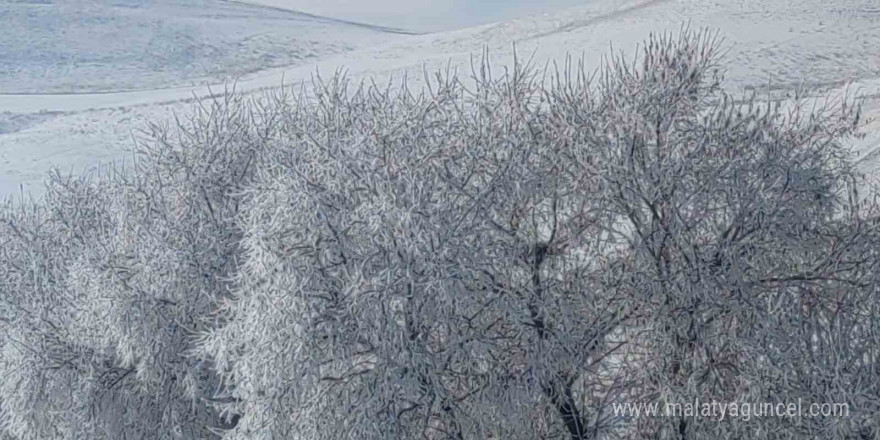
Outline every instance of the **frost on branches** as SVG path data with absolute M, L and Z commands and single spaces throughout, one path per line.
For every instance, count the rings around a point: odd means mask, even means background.
M 684 29 L 680 34 L 651 37 L 632 61 L 614 53 L 594 75 L 576 63 L 541 70 L 515 59 L 511 68 L 493 72 L 486 55 L 463 78 L 451 70 L 426 77 L 424 86 L 352 84 L 342 75 L 315 80 L 309 90 L 244 98 L 233 93 L 199 105 L 193 118 L 150 127 L 132 168 L 76 180 L 54 175 L 45 200 L 6 206 L 0 226 L 0 371 L 0 431 L 19 439 L 127 438 L 324 439 L 553 439 L 878 438 L 880 380 L 875 367 L 880 346 L 877 269 L 880 234 L 873 186 L 856 172 L 845 140 L 859 128 L 858 105 L 850 98 L 816 100 L 800 93 L 788 101 L 726 93 L 716 34 Z M 689 417 L 639 418 L 614 415 L 613 403 L 694 402 L 847 402 L 849 417 L 777 418 L 725 421 Z

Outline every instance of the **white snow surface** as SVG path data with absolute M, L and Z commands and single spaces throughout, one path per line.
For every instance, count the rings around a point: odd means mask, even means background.
M 271 29 L 260 50 L 271 52 L 274 38 L 279 35 L 311 41 L 322 49 L 308 59 L 282 51 L 290 63 L 258 71 L 253 66 L 229 61 L 244 55 L 224 54 L 214 62 L 206 56 L 202 70 L 182 64 L 176 72 L 151 69 L 148 64 L 127 64 L 144 67 L 141 71 L 121 69 L 89 86 L 136 90 L 106 93 L 64 93 L 88 88 L 82 84 L 65 85 L 64 81 L 46 79 L 43 87 L 39 78 L 15 77 L 23 91 L 33 92 L 38 89 L 53 93 L 0 95 L 0 195 L 16 194 L 22 187 L 26 192 L 41 193 L 44 174 L 53 167 L 76 172 L 126 157 L 132 144 L 131 133 L 149 121 L 159 121 L 191 110 L 191 97 L 209 95 L 208 86 L 181 86 L 181 83 L 226 78 L 250 71 L 237 79 L 237 90 L 252 91 L 275 87 L 307 80 L 317 71 L 327 76 L 343 66 L 352 79 L 373 77 L 380 81 L 404 75 L 417 81 L 425 70 L 429 71 L 450 66 L 467 75 L 471 58 L 487 47 L 496 65 L 510 64 L 514 45 L 521 59 L 533 55 L 535 65 L 584 56 L 587 67 L 597 67 L 612 48 L 629 53 L 652 32 L 677 32 L 683 24 L 719 30 L 725 38 L 728 85 L 734 90 L 768 87 L 785 92 L 802 83 L 834 92 L 847 87 L 868 97 L 865 108 L 868 118 L 880 114 L 880 5 L 874 0 L 588 0 L 585 6 L 499 23 L 437 34 L 407 35 L 381 29 L 267 8 L 249 8 L 241 3 L 225 4 L 254 15 L 228 26 L 253 35 Z M 866 170 L 880 167 L 880 125 L 876 122 L 864 126 L 865 137 L 855 142 Z M 186 23 L 186 5 L 210 0 L 114 0 L 118 3 L 138 3 L 146 9 L 173 4 L 180 21 Z M 136 57 L 127 55 L 121 43 L 109 62 L 127 62 Z M 219 49 L 231 35 L 204 37 Z M 284 35 L 275 25 L 280 22 L 295 29 Z M 4 92 L 14 89 L 6 79 L 0 79 Z M 292 14 L 302 20 L 282 19 L 283 14 Z M 5 67 L 5 49 L 0 47 L 0 59 Z M 223 84 L 213 84 L 212 91 L 224 90 Z M 295 32 L 297 25 L 309 30 L 304 33 Z M 0 7 L 2 18 L 9 0 Z M 100 67 L 111 73 L 114 65 Z M 173 47 L 174 35 L 166 43 Z M 272 0 L 248 0 L 252 3 Z
M 309 63 L 325 55 L 349 51 L 386 37 L 385 29 L 365 25 L 357 26 L 287 10 L 222 0 L 6 0 L 0 4 L 0 16 L 4 25 L 0 27 L 0 61 L 0 93 L 65 93 L 112 92 L 186 86 L 205 80 L 215 82 L 267 68 Z

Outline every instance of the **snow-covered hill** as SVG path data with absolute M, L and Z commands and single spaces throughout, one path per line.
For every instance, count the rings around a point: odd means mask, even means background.
M 281 85 L 282 73 L 287 84 L 307 78 L 317 70 L 328 74 L 344 65 L 352 77 L 385 77 L 406 73 L 409 78 L 420 78 L 423 68 L 430 70 L 447 66 L 468 70 L 469 58 L 488 46 L 496 63 L 509 63 L 513 42 L 522 57 L 534 52 L 536 64 L 584 55 L 588 67 L 598 65 L 611 48 L 629 52 L 652 31 L 676 31 L 687 21 L 691 26 L 717 28 L 726 39 L 728 83 L 734 89 L 769 87 L 784 93 L 801 82 L 825 89 L 837 89 L 850 82 L 864 94 L 880 97 L 880 6 L 874 0 L 591 0 L 584 6 L 505 22 L 439 34 L 390 36 L 366 43 L 356 50 L 335 54 L 330 52 L 289 67 L 269 69 L 245 75 L 238 83 L 238 89 L 253 90 Z M 94 164 L 123 157 L 130 142 L 130 130 L 142 126 L 146 120 L 168 118 L 170 111 L 185 112 L 190 105 L 182 100 L 208 92 L 204 87 L 193 89 L 188 87 L 112 94 L 0 96 L 0 111 L 13 112 L 0 117 L 0 146 L 0 193 L 16 192 L 20 183 L 28 190 L 39 192 L 42 176 L 52 165 L 79 171 Z M 858 143 L 871 167 L 880 154 L 871 153 L 880 143 L 880 127 L 874 124 L 871 132 Z M 869 114 L 880 114 L 877 100 L 869 100 L 867 107 Z M 352 36 L 366 31 L 362 28 L 345 27 Z M 332 37 L 348 39 L 348 34 Z
M 266 68 L 306 63 L 328 54 L 346 52 L 388 37 L 388 29 L 340 22 L 290 11 L 229 1 L 207 0 L 12 0 L 0 3 L 0 12 L 4 25 L 0 27 L 0 57 L 4 65 L 0 71 L 0 93 L 39 93 L 102 92 L 190 85 L 204 80 L 217 81 Z

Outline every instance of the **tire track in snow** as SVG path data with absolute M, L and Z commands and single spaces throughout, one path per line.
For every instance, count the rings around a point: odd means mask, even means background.
M 644 2 L 607 13 L 595 16 L 582 21 L 569 23 L 554 30 L 533 35 L 522 41 L 528 41 L 559 34 L 570 32 L 580 28 L 586 27 L 616 19 L 630 14 L 636 12 L 651 8 L 672 1 L 670 0 L 649 0 Z

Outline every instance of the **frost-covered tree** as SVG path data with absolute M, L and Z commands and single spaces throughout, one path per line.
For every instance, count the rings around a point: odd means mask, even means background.
M 634 438 L 714 439 L 719 438 L 817 438 L 876 439 L 879 387 L 876 363 L 880 348 L 877 281 L 880 228 L 874 188 L 856 169 L 845 141 L 858 128 L 858 109 L 850 98 L 807 99 L 800 95 L 784 102 L 750 95 L 738 100 L 719 89 L 721 79 L 712 62 L 713 41 L 686 37 L 682 40 L 662 38 L 649 41 L 636 65 L 615 57 L 598 81 L 599 101 L 580 128 L 591 148 L 601 185 L 595 196 L 615 220 L 608 236 L 624 243 L 633 262 L 630 275 L 642 308 L 652 310 L 647 319 L 632 323 L 641 331 L 626 350 L 636 359 L 637 390 L 647 402 L 676 403 L 709 402 L 794 403 L 847 404 L 850 413 L 844 417 L 755 417 L 748 421 L 703 417 L 641 418 Z
M 0 310 L 4 313 L 0 367 L 4 379 L 0 396 L 4 430 L 21 439 L 197 439 L 213 437 L 210 428 L 226 427 L 208 403 L 219 383 L 208 362 L 188 356 L 196 333 L 211 325 L 214 300 L 225 293 L 226 278 L 231 274 L 240 239 L 232 221 L 239 208 L 231 196 L 257 165 L 274 129 L 274 113 L 284 108 L 230 94 L 223 98 L 199 102 L 191 119 L 152 125 L 135 150 L 135 164 L 127 170 L 75 178 L 52 175 L 43 201 L 5 207 L 0 228 L 0 275 Z
M 499 80 L 491 77 L 485 64 L 475 74 L 476 88 L 468 91 L 452 76 L 438 76 L 425 94 L 366 86 L 350 91 L 344 77 L 318 84 L 313 100 L 301 105 L 304 111 L 283 122 L 288 134 L 243 194 L 243 258 L 232 299 L 223 309 L 230 322 L 206 336 L 201 348 L 212 357 L 229 385 L 230 410 L 243 416 L 228 438 L 483 438 L 588 437 L 608 423 L 593 389 L 613 390 L 599 379 L 614 378 L 604 360 L 619 347 L 608 340 L 628 314 L 626 294 L 610 281 L 623 272 L 623 262 L 608 257 L 595 225 L 602 213 L 591 205 L 597 179 L 576 159 L 582 146 L 572 140 L 567 127 L 541 109 L 543 94 L 534 74 L 520 65 Z
M 138 145 L 133 166 L 79 179 L 52 175 L 44 200 L 0 206 L 0 434 L 17 439 L 257 439 L 699 439 L 878 438 L 878 272 L 880 235 L 875 189 L 856 171 L 845 141 L 856 132 L 860 115 L 852 99 L 735 97 L 724 90 L 717 35 L 684 29 L 678 36 L 651 36 L 632 62 L 613 54 L 595 74 L 570 61 L 560 68 L 537 69 L 516 59 L 509 69 L 493 72 L 487 56 L 474 63 L 468 79 L 448 70 L 429 77 L 418 91 L 402 83 L 354 85 L 340 74 L 299 91 L 249 98 L 232 93 L 197 104 L 194 117 L 151 126 Z M 685 403 L 693 401 L 847 403 L 847 417 L 784 418 L 624 417 L 614 414 L 614 403 Z
M 872 438 L 876 433 L 875 331 L 876 207 L 855 170 L 843 141 L 854 132 L 859 115 L 849 99 L 809 108 L 805 99 L 760 104 L 754 97 L 735 99 L 723 90 L 717 39 L 712 33 L 684 31 L 679 37 L 651 37 L 634 63 L 614 55 L 594 77 L 575 66 L 543 73 L 521 64 L 494 76 L 484 60 L 467 82 L 447 74 L 431 79 L 426 92 L 368 86 L 352 87 L 342 78 L 319 84 L 312 100 L 298 100 L 303 110 L 284 124 L 287 135 L 242 195 L 243 258 L 232 297 L 222 308 L 228 323 L 205 334 L 201 347 L 226 381 L 227 409 L 242 417 L 227 439 L 456 438 L 786 438 L 815 435 L 831 438 Z M 611 402 L 690 402 L 694 400 L 846 402 L 853 413 L 844 418 L 734 420 L 727 423 L 681 417 L 630 420 L 612 416 Z

